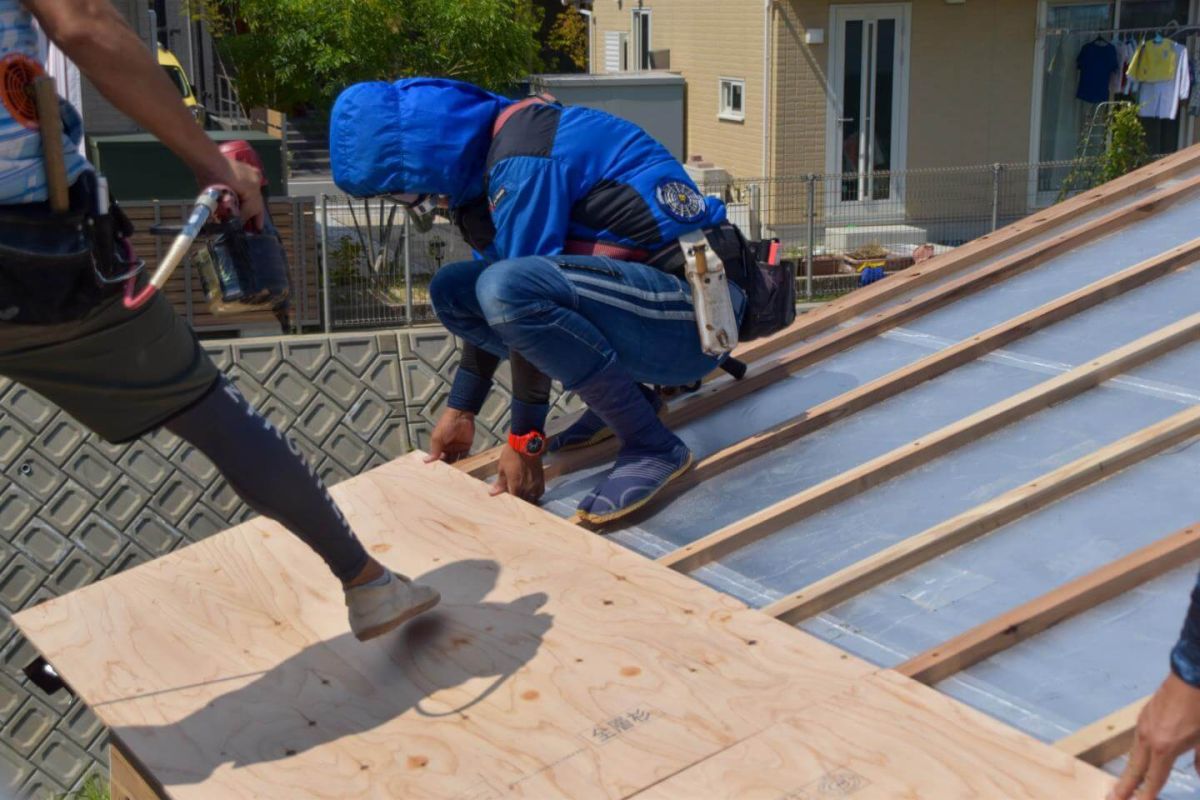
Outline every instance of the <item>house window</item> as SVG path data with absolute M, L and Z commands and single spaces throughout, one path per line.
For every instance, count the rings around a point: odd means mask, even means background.
M 633 68 L 637 70 L 648 70 L 652 68 L 650 55 L 651 47 L 651 12 L 647 9 L 635 9 L 632 13 L 633 47 Z
M 721 78 L 719 96 L 719 117 L 726 120 L 739 121 L 745 121 L 745 81 L 741 79 Z

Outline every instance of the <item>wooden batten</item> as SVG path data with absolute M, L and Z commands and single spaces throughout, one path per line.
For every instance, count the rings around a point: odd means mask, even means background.
M 1145 218 L 1195 193 L 1200 187 L 1200 175 L 1160 190 L 1130 206 L 1118 209 L 937 287 L 906 302 L 897 304 L 767 362 L 754 364 L 742 381 L 724 380 L 714 382 L 688 398 L 671 406 L 664 418 L 667 424 L 678 426 L 702 417 L 736 400 L 898 326 L 1029 270 L 1056 256 Z M 600 463 L 614 456 L 618 446 L 614 439 L 592 447 L 565 454 L 551 461 L 547 469 L 548 478 Z M 494 474 L 501 449 L 494 448 L 458 462 L 456 466 L 475 477 L 486 478 Z M 906 285 L 905 291 L 920 287 L 923 283 Z
M 1200 526 L 1190 526 L 1057 588 L 910 659 L 896 668 L 898 672 L 926 684 L 933 684 L 1040 633 L 1061 622 L 1116 597 L 1185 563 L 1200 557 Z
M 1199 404 L 1122 439 L 953 518 L 870 556 L 767 606 L 764 610 L 780 619 L 793 623 L 819 613 L 950 550 L 1050 504 L 1069 494 L 1200 434 L 1200 408 Z
M 799 493 L 661 557 L 659 561 L 680 570 L 690 571 L 776 532 L 786 526 L 836 504 L 1053 404 L 1070 398 L 1112 377 L 1158 357 L 1200 336 L 1200 313 L 1197 313 L 1000 402 Z
M 1093 766 L 1101 766 L 1127 753 L 1132 745 L 1138 716 L 1150 697 L 1145 697 L 1087 726 L 1054 744 L 1057 748 Z
M 1003 323 L 806 410 L 799 415 L 699 460 L 694 468 L 670 484 L 647 510 L 650 514 L 658 504 L 726 471 L 972 361 L 981 356 L 1188 265 L 1200 258 L 1199 238 L 1052 301 Z

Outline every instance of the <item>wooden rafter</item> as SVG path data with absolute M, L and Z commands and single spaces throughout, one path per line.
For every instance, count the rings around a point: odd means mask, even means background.
M 808 586 L 766 607 L 765 611 L 785 621 L 796 622 L 821 612 L 909 570 L 941 554 L 964 544 L 1166 449 L 1200 434 L 1200 404 L 1113 443 L 914 536 L 897 543 Z
M 1162 189 L 1135 203 L 1115 210 L 972 272 L 949 281 L 903 303 L 899 303 L 762 364 L 755 364 L 744 380 L 718 380 L 682 402 L 672 405 L 665 417 L 666 423 L 676 426 L 688 423 L 753 392 L 889 330 L 1035 267 L 1056 256 L 1157 213 L 1200 189 L 1199 175 Z M 586 449 L 563 454 L 547 464 L 546 477 L 550 478 L 601 462 L 615 455 L 618 446 L 614 439 Z M 456 463 L 457 467 L 478 478 L 486 478 L 494 474 L 500 448 L 494 448 Z M 907 290 L 924 284 L 906 283 Z
M 932 685 L 1086 610 L 1112 599 L 1185 563 L 1200 557 L 1200 527 L 1192 525 L 1061 586 L 924 652 L 896 667 L 896 671 L 921 682 Z
M 776 532 L 788 525 L 847 499 L 1055 403 L 1068 399 L 1106 380 L 1200 337 L 1200 313 L 1197 313 L 958 421 L 787 498 L 662 557 L 658 561 L 680 570 L 690 571 Z
M 1149 699 L 1145 697 L 1081 729 L 1075 733 L 1056 742 L 1056 747 L 1094 766 L 1101 766 L 1127 753 L 1131 747 L 1139 713 Z
M 730 469 L 952 370 L 990 352 L 1163 276 L 1200 258 L 1200 239 L 1196 239 L 1054 300 L 1005 322 L 808 409 L 799 415 L 701 459 L 694 468 L 669 485 L 649 509 L 651 513 L 658 504 Z

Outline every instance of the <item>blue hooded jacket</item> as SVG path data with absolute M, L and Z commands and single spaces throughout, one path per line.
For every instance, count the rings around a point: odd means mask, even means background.
M 680 163 L 658 142 L 634 124 L 599 110 L 535 101 L 515 103 L 470 85 L 450 80 L 422 78 L 351 86 L 336 100 L 331 121 L 331 159 L 335 183 L 351 195 L 368 196 L 389 193 L 429 193 L 449 195 L 453 208 L 463 208 L 486 199 L 495 233 L 489 246 L 477 247 L 489 260 L 534 255 L 599 252 L 644 262 L 689 231 L 723 222 L 726 212 L 720 200 L 702 197 Z

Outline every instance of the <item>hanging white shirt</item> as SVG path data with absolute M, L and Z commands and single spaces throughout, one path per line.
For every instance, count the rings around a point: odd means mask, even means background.
M 1181 101 L 1187 98 L 1191 90 L 1191 74 L 1187 47 L 1175 42 L 1176 63 L 1175 78 L 1162 81 L 1145 81 L 1140 84 L 1139 97 L 1139 115 L 1147 118 L 1176 119 Z

